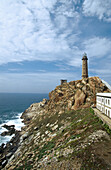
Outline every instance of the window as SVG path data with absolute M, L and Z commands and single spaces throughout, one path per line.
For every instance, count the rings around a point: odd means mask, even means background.
M 107 108 L 106 110 L 106 116 L 107 114 Z
M 101 100 L 98 96 L 98 101 L 102 101 Z
M 108 115 L 110 118 L 110 111 L 108 109 Z
M 108 98 L 108 105 L 110 105 L 110 100 Z
M 107 98 L 106 100 L 106 105 L 107 103 Z
M 102 102 L 104 102 L 104 99 L 102 99 Z

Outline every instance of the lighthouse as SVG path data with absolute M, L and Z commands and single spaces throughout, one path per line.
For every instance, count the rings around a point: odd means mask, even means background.
M 88 66 L 87 59 L 88 61 L 87 54 L 85 52 L 82 58 L 82 79 L 87 78 L 88 78 Z

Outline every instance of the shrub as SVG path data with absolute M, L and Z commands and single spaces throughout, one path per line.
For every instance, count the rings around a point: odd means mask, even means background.
M 111 135 L 111 130 L 107 124 L 105 122 L 104 127 L 107 132 L 107 133 Z

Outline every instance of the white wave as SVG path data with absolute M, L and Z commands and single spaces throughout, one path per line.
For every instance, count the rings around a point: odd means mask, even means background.
M 20 118 L 22 114 L 23 113 L 19 113 L 16 117 L 15 119 L 11 120 L 6 120 L 5 123 L 1 124 L 0 127 L 0 134 L 3 132 L 8 130 L 3 127 L 4 124 L 9 125 L 15 125 L 15 129 L 17 130 L 21 130 L 21 127 L 25 126 L 24 125 L 23 121 L 22 123 L 23 119 Z M 15 135 L 9 136 L 2 136 L 0 135 L 0 146 L 3 142 L 4 143 L 6 144 L 9 140 L 10 142 L 10 139 Z
M 15 136 L 14 134 L 10 136 L 0 136 L 0 146 L 2 143 L 6 144 L 9 140 L 10 142 L 11 138 Z
M 0 127 L 0 134 L 5 131 L 9 131 L 3 127 L 1 127 L 5 124 L 1 124 Z
M 21 130 L 21 127 L 25 126 L 24 125 L 23 121 L 22 123 L 23 119 L 20 118 L 22 114 L 23 113 L 19 113 L 16 117 L 15 119 L 7 121 L 5 124 L 8 125 L 15 125 L 15 129 L 17 130 Z

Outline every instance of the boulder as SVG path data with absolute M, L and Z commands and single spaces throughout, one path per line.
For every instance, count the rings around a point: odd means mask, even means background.
M 71 108 L 74 104 L 75 100 L 74 97 L 71 97 L 68 101 L 68 109 L 72 109 Z
M 29 136 L 28 132 L 27 132 L 21 136 L 20 139 L 20 143 L 24 140 Z
M 57 129 L 58 127 L 58 125 L 55 125 L 52 129 L 53 131 Z
M 86 100 L 86 102 L 90 102 L 91 100 L 91 98 L 89 96 Z
M 4 160 L 2 163 L 2 168 L 4 168 L 7 163 L 7 160 Z
M 2 134 L 1 132 L 1 136 L 10 136 L 14 134 L 15 134 L 16 129 L 15 131 L 15 129 L 12 129 L 8 131 L 4 131 Z
M 75 96 L 75 100 L 74 109 L 76 109 L 80 107 L 80 106 L 84 104 L 86 96 L 83 91 L 82 92 L 79 88 L 76 92 Z
M 7 154 L 6 157 L 8 159 L 14 154 L 11 152 Z
M 9 125 L 3 124 L 5 125 L 1 126 L 8 130 L 16 128 L 15 127 L 15 125 Z
M 42 102 L 40 102 L 40 106 L 43 107 L 46 105 L 48 100 L 44 98 Z
M 83 84 L 87 84 L 88 83 L 88 79 L 87 78 L 83 78 L 85 79 L 82 79 L 82 82 Z
M 6 128 L 8 131 L 3 131 L 5 132 L 1 133 L 1 136 L 10 136 L 14 134 L 15 134 L 16 130 L 15 129 L 15 125 L 8 125 L 4 124 L 2 127 Z
M 75 85 L 75 81 L 72 81 L 68 83 L 73 86 Z
M 2 145 L 0 147 L 0 154 L 2 154 L 4 150 L 5 146 L 5 144 L 3 142 Z
M 82 88 L 84 86 L 80 83 L 79 83 L 75 86 L 78 88 Z
M 8 134 L 9 136 L 8 131 L 5 131 L 1 133 L 1 136 L 8 136 Z

